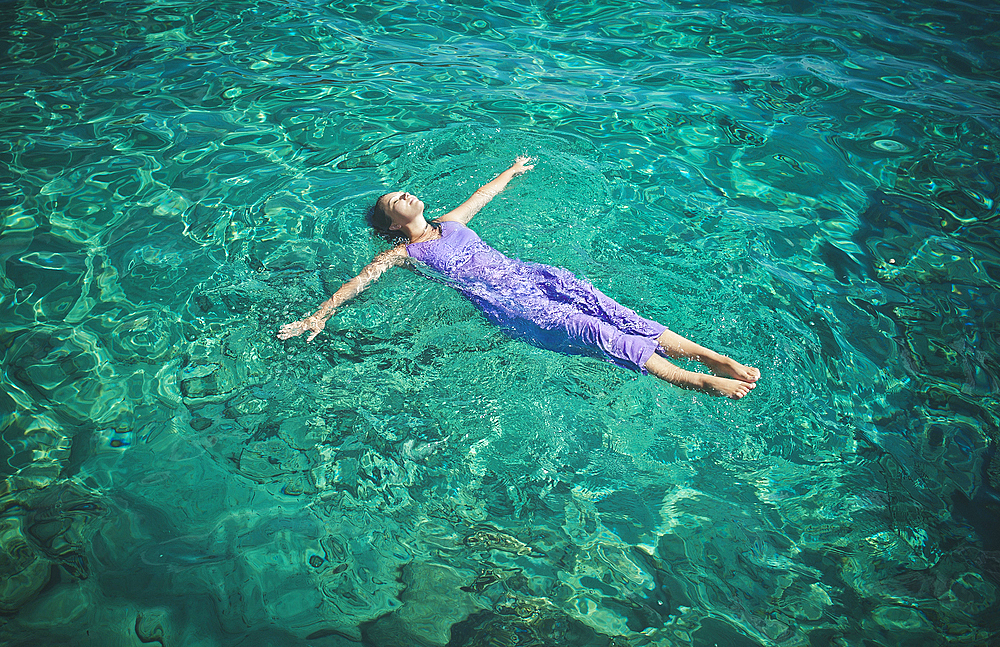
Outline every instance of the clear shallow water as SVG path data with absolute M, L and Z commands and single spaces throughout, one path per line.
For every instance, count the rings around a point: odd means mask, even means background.
M 4 644 L 366 645 L 981 644 L 995 636 L 1000 566 L 996 467 L 989 460 L 998 432 L 997 53 L 998 10 L 959 3 L 474 3 L 11 3 L 5 5 L 2 99 L 3 404 L 0 637 Z M 335 317 L 315 343 L 276 341 L 276 327 L 312 308 L 383 247 L 367 233 L 360 213 L 380 192 L 401 187 L 416 192 L 440 215 L 524 152 L 540 161 L 476 218 L 477 232 L 507 254 L 567 267 L 641 313 L 764 370 L 761 386 L 741 404 L 683 392 L 597 361 L 553 354 L 505 338 L 457 294 L 414 274 L 395 271 Z

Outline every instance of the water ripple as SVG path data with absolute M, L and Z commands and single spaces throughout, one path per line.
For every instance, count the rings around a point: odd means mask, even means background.
M 467 644 L 676 642 L 985 644 L 994 632 L 1000 572 L 996 558 L 998 323 L 997 9 L 958 3 L 801 2 L 451 2 L 159 2 L 40 3 L 24 0 L 3 24 L 0 161 L 0 350 L 3 354 L 0 553 L 5 644 L 86 642 L 77 627 L 89 626 L 93 644 L 179 640 L 193 631 L 213 642 Z M 453 291 L 412 273 L 391 273 L 337 315 L 313 344 L 277 342 L 272 331 L 320 302 L 382 249 L 360 217 L 371 199 L 393 187 L 419 192 L 436 217 L 524 152 L 540 160 L 476 218 L 482 238 L 514 257 L 565 266 L 631 307 L 713 347 L 761 366 L 766 379 L 740 406 L 677 391 L 587 358 L 560 356 L 509 340 Z

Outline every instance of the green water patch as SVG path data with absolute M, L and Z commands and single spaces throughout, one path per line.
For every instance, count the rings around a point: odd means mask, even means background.
M 481 3 L 45 3 L 24 0 L 3 25 L 0 161 L 0 427 L 0 609 L 4 644 L 514 645 L 789 644 L 984 644 L 996 633 L 997 361 L 997 211 L 996 12 L 953 5 L 593 2 Z M 450 287 L 397 268 L 340 310 L 314 342 L 275 339 L 277 327 L 310 311 L 386 247 L 364 224 L 364 210 L 386 190 L 412 191 L 439 217 L 524 153 L 538 158 L 536 168 L 513 182 L 472 221 L 483 240 L 512 257 L 565 267 L 639 313 L 762 370 L 760 386 L 739 404 L 681 390 L 592 358 L 558 355 L 509 338 Z

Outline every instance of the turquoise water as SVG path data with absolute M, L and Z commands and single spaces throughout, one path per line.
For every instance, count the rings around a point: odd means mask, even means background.
M 996 641 L 1000 558 L 1000 470 L 991 460 L 1000 422 L 998 186 L 1000 9 L 957 2 L 405 2 L 25 2 L 3 2 L 0 130 L 3 376 L 0 511 L 0 643 L 7 645 L 782 645 L 983 645 Z M 514 182 L 473 221 L 483 239 L 511 256 L 567 267 L 642 314 L 763 370 L 761 385 L 739 404 L 680 390 L 593 359 L 563 356 L 508 339 L 453 290 L 397 269 L 336 315 L 313 344 L 275 339 L 276 327 L 309 311 L 385 247 L 365 229 L 363 210 L 382 191 L 404 188 L 421 196 L 437 217 L 522 154 L 538 157 L 537 168 Z

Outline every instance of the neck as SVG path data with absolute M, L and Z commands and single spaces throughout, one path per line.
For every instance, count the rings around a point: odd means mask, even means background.
M 423 221 L 422 224 L 419 222 L 412 223 L 402 228 L 401 231 L 409 237 L 411 243 L 416 242 L 420 239 L 425 238 L 433 231 L 433 227 L 429 222 Z

